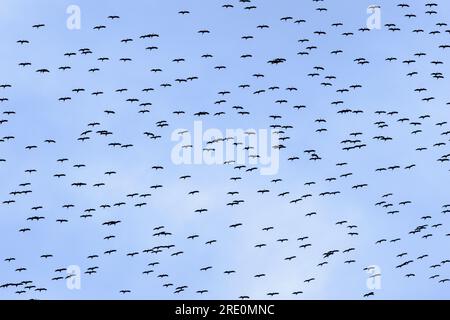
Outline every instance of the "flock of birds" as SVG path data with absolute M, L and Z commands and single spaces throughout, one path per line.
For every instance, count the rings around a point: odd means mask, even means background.
M 442 249 L 442 256 L 425 252 L 414 255 L 417 248 L 424 249 L 429 239 L 438 238 L 441 244 L 450 239 L 447 220 L 450 203 L 441 203 L 442 211 L 413 215 L 415 201 L 389 191 L 390 173 L 399 172 L 412 177 L 422 167 L 431 166 L 445 177 L 449 170 L 450 153 L 447 148 L 450 125 L 442 115 L 450 103 L 444 101 L 446 76 L 444 72 L 450 41 L 450 26 L 440 20 L 439 3 L 417 4 L 413 2 L 380 6 L 398 15 L 396 23 L 384 23 L 381 30 L 372 30 L 364 26 L 352 30 L 337 18 L 330 26 L 324 23 L 332 14 L 323 0 L 303 1 L 316 12 L 314 17 L 281 16 L 257 23 L 250 30 L 241 30 L 240 46 L 230 48 L 228 54 L 244 65 L 252 63 L 275 72 L 288 65 L 279 75 L 295 72 L 304 85 L 261 85 L 269 76 L 262 72 L 233 77 L 233 69 L 217 57 L 213 47 L 205 45 L 201 56 L 167 56 L 165 65 L 153 66 L 151 58 L 162 49 L 158 43 L 164 34 L 145 31 L 145 26 L 135 25 L 142 32 L 123 37 L 110 30 L 126 19 L 121 15 L 108 15 L 88 30 L 92 37 L 102 37 L 109 32 L 108 39 L 115 39 L 113 55 L 97 50 L 95 40 L 85 47 L 60 53 L 66 63 L 43 65 L 31 55 L 41 44 L 34 37 L 45 35 L 50 26 L 44 22 L 31 25 L 27 36 L 7 45 L 26 52 L 30 59 L 7 62 L 16 64 L 16 73 L 31 78 L 36 72 L 44 83 L 47 77 L 70 77 L 71 71 L 87 78 L 97 76 L 95 86 L 67 87 L 64 93 L 44 92 L 62 108 L 81 108 L 82 104 L 96 107 L 100 96 L 111 96 L 124 107 L 109 107 L 100 113 L 92 111 L 90 122 L 75 123 L 83 128 L 78 132 L 49 131 L 49 137 L 40 142 L 36 135 L 16 128 L 29 116 L 15 100 L 14 89 L 27 96 L 27 89 L 19 82 L 7 81 L 8 74 L 1 75 L 0 92 L 0 176 L 14 178 L 2 180 L 3 199 L 0 214 L 3 233 L 18 226 L 5 242 L 12 248 L 3 258 L 3 269 L 12 272 L 0 274 L 0 297 L 44 298 L 52 290 L 65 290 L 66 281 L 74 277 L 58 254 L 41 245 L 38 252 L 27 250 L 31 242 L 54 233 L 63 234 L 68 225 L 77 226 L 79 234 L 91 233 L 97 243 L 69 242 L 84 254 L 82 276 L 84 288 L 105 270 L 116 270 L 109 256 L 124 256 L 122 270 L 138 263 L 140 282 L 152 277 L 163 288 L 181 298 L 187 293 L 200 298 L 222 291 L 215 283 L 195 281 L 199 274 L 215 273 L 231 282 L 239 294 L 234 297 L 223 294 L 222 298 L 255 299 L 240 282 L 244 276 L 238 268 L 206 262 L 225 252 L 209 250 L 228 240 L 233 252 L 243 247 L 274 260 L 280 247 L 293 243 L 290 254 L 280 258 L 282 265 L 302 260 L 307 251 L 315 252 L 314 268 L 288 292 L 277 289 L 277 283 L 257 297 L 302 297 L 332 264 L 355 265 L 362 272 L 376 268 L 359 260 L 362 238 L 371 247 L 395 258 L 399 262 L 382 271 L 394 273 L 396 277 L 428 279 L 429 286 L 448 286 L 450 282 L 450 256 Z M 169 162 L 147 163 L 149 153 L 166 152 L 175 123 L 190 126 L 194 120 L 229 125 L 237 118 L 248 126 L 261 126 L 261 117 L 266 128 L 279 137 L 280 173 L 273 176 L 257 176 L 259 165 L 241 164 L 229 159 L 220 167 L 207 168 L 205 175 L 195 166 L 176 166 Z M 404 72 L 401 76 L 413 92 L 399 93 L 403 88 L 385 95 L 410 95 L 424 112 L 417 117 L 404 105 L 395 110 L 382 108 L 373 111 L 363 106 L 352 107 L 356 98 L 369 88 L 371 74 L 364 71 L 371 65 Z M 345 42 L 353 38 L 361 39 L 374 32 L 392 34 L 398 40 L 407 33 L 414 33 L 419 43 L 425 37 L 434 37 L 439 43 L 436 47 L 394 56 L 363 57 L 341 48 L 325 51 L 322 38 Z M 384 230 L 366 230 L 340 212 L 342 219 L 325 210 L 307 210 L 301 206 L 308 201 L 332 203 L 342 197 L 348 201 L 367 197 L 367 210 L 379 210 L 385 222 L 400 216 L 407 218 L 409 230 L 391 230 L 391 235 L 371 239 L 372 234 L 385 234 Z M 121 78 L 120 74 L 108 74 L 108 65 L 137 63 L 135 57 L 126 55 L 132 45 L 151 57 L 141 67 L 152 85 L 119 86 L 112 92 L 101 88 L 104 78 Z M 267 58 L 266 52 L 247 52 L 247 43 L 264 39 L 265 31 L 274 27 L 295 30 L 299 37 L 293 41 L 298 50 L 290 52 L 290 46 L 274 48 L 280 55 Z M 184 106 L 176 90 L 202 82 L 208 91 L 208 76 L 227 73 L 214 100 L 204 107 Z M 221 212 L 227 219 L 210 220 L 200 229 L 187 221 L 181 229 L 159 221 L 157 215 L 148 219 L 158 202 L 195 203 L 193 208 L 182 204 L 180 209 L 196 223 Z M 324 234 L 329 226 L 343 241 L 318 244 L 310 234 L 292 234 L 292 225 L 300 223 L 307 226 L 319 217 L 328 223 L 320 233 Z M 262 225 L 257 215 L 250 218 L 233 212 L 261 211 L 276 202 L 296 212 L 299 221 L 288 221 L 289 227 L 277 221 L 282 212 L 271 212 L 272 222 Z M 362 77 L 352 73 L 345 77 L 359 79 L 349 83 L 339 80 L 345 75 L 331 72 L 334 66 L 307 60 L 319 55 L 328 55 L 360 68 Z M 276 5 L 248 0 L 238 0 L 218 6 L 221 15 L 243 10 L 250 21 L 256 20 L 259 7 Z M 149 247 L 129 248 L 120 245 L 134 230 L 136 223 L 129 222 L 131 212 L 138 212 L 138 224 L 146 229 Z M 205 142 L 203 152 L 212 153 L 224 144 L 246 150 L 248 158 L 259 158 L 252 145 L 226 137 Z M 154 178 L 143 191 L 139 186 L 149 181 L 129 182 L 123 163 L 133 166 L 144 162 Z M 293 102 L 307 90 L 316 91 L 330 104 L 324 108 Z M 187 24 L 184 31 L 199 42 L 215 36 L 215 28 L 197 28 Z M 184 269 L 177 259 L 188 255 L 199 267 L 195 270 L 182 270 L 189 275 L 182 279 L 164 270 Z M 56 191 L 49 204 L 33 196 L 43 191 L 36 188 L 42 181 L 50 190 L 65 190 L 61 195 Z M 355 155 L 381 164 L 386 157 L 393 163 L 378 166 L 366 173 L 354 159 Z M 269 281 L 273 274 L 258 265 L 252 265 L 253 274 L 244 275 L 258 281 Z M 364 131 L 338 126 L 343 138 L 332 124 L 347 121 L 348 125 L 371 121 L 373 126 Z M 293 135 L 300 120 L 315 128 L 302 141 Z M 112 282 L 108 287 L 120 297 L 134 297 L 134 285 L 116 287 Z M 388 146 L 398 140 L 416 156 L 404 159 Z M 197 74 L 182 75 L 178 68 L 195 60 L 202 67 Z M 308 166 L 315 180 L 293 181 L 291 175 Z M 44 262 L 37 267 L 47 272 L 31 279 L 35 265 L 26 263 L 33 255 Z M 195 12 L 187 8 L 182 8 L 171 17 L 181 23 Z M 376 296 L 377 290 L 366 288 L 362 281 L 359 298 Z M 157 82 L 168 70 L 180 74 L 176 78 Z M 208 248 L 202 256 L 185 249 L 192 246 Z M 165 98 L 180 107 L 167 106 L 154 112 Z M 205 236 L 209 227 L 221 229 L 215 238 Z M 423 133 L 432 134 L 435 140 L 424 143 L 419 138 Z M 368 175 L 387 180 L 382 185 L 372 184 Z M 429 267 L 429 273 L 415 273 L 415 265 Z M 210 181 L 208 188 L 199 188 L 199 176 Z M 424 243 L 420 247 L 408 246 L 411 237 Z M 95 152 L 106 155 L 103 163 L 96 163 Z M 101 172 L 81 173 L 91 168 L 109 167 Z M 293 70 L 300 65 L 310 68 L 305 74 Z M 141 119 L 152 128 L 139 132 Z M 220 210 L 210 208 L 211 201 L 222 204 Z M 216 188 L 218 197 L 209 200 L 211 190 Z M 241 96 L 250 101 L 248 107 L 238 101 Z M 435 28 L 422 29 L 422 19 Z M 111 119 L 118 119 L 120 125 L 108 126 Z M 26 151 L 27 160 L 13 156 Z M 117 154 L 137 150 L 132 157 Z M 121 186 L 111 191 L 112 179 Z M 71 144 L 82 153 L 71 154 Z M 443 110 L 428 109 L 431 102 Z M 151 96 L 157 94 L 161 97 L 155 104 Z M 312 33 L 303 31 L 305 26 L 315 29 Z M 436 153 L 432 163 L 423 161 Z M 326 163 L 327 170 L 319 170 L 320 163 Z M 67 149 L 51 149 L 62 143 Z M 370 277 L 377 278 L 383 274 L 372 273 Z M 17 185 L 9 185 L 17 179 L 22 181 Z M 324 140 L 332 147 L 321 147 Z M 255 180 L 265 187 L 254 187 Z M 309 147 L 300 148 L 306 139 Z M 210 180 L 216 170 L 218 179 Z M 87 61 L 91 67 L 81 70 Z M 175 213 L 167 210 L 163 213 L 169 216 Z M 369 196 L 369 189 L 378 197 Z M 180 137 L 188 131 L 179 130 Z M 243 195 L 253 187 L 247 198 Z M 132 275 L 122 274 L 125 280 Z

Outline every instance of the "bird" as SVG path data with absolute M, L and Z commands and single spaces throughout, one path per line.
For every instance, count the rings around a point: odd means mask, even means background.
M 56 284 L 82 276 L 84 290 L 73 290 L 73 298 L 194 299 L 204 296 L 226 299 L 254 299 L 333 298 L 365 299 L 377 295 L 377 289 L 342 285 L 355 282 L 362 268 L 369 280 L 380 280 L 379 267 L 362 265 L 375 256 L 392 283 L 385 296 L 400 299 L 408 297 L 441 299 L 448 282 L 444 271 L 450 262 L 440 249 L 449 235 L 446 219 L 450 205 L 444 203 L 450 154 L 447 150 L 450 131 L 446 115 L 450 104 L 445 89 L 449 30 L 442 1 L 414 6 L 410 3 L 390 3 L 368 6 L 368 25 L 355 25 L 350 17 L 361 16 L 354 2 L 335 7 L 320 0 L 298 2 L 309 17 L 300 17 L 293 1 L 283 4 L 284 15 L 276 3 L 257 4 L 249 0 L 203 6 L 172 4 L 162 1 L 133 8 L 124 3 L 109 8 L 93 3 L 89 25 L 71 38 L 53 25 L 48 11 L 36 9 L 42 20 L 29 24 L 13 12 L 8 13 L 8 34 L 1 46 L 7 53 L 0 63 L 3 74 L 0 86 L 0 177 L 0 219 L 4 251 L 0 299 L 62 297 L 67 294 Z M 391 19 L 382 25 L 376 13 L 388 11 Z M 327 277 L 331 269 L 340 277 Z M 381 27 L 370 27 L 370 19 Z M 407 286 L 424 288 L 410 291 Z M 99 278 L 109 286 L 100 286 Z

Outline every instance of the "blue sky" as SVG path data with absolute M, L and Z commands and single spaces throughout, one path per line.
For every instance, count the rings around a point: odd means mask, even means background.
M 441 133 L 449 129 L 434 124 L 448 120 L 450 99 L 447 79 L 432 79 L 431 72 L 448 73 L 447 51 L 438 47 L 449 42 L 447 28 L 435 24 L 447 21 L 450 4 L 438 0 L 437 15 L 427 15 L 426 1 L 409 1 L 410 7 L 402 9 L 390 1 L 380 1 L 382 29 L 363 33 L 357 30 L 366 26 L 367 7 L 375 3 L 366 1 L 324 2 L 285 0 L 274 2 L 253 1 L 249 4 L 230 1 L 234 8 L 225 9 L 220 1 L 48 1 L 3 0 L 0 5 L 0 27 L 3 44 L 0 48 L 0 83 L 11 84 L 12 88 L 0 89 L 1 111 L 15 110 L 16 115 L 1 114 L 0 136 L 16 137 L 0 144 L 0 194 L 3 200 L 15 199 L 15 204 L 0 204 L 0 258 L 15 257 L 15 262 L 0 262 L 0 284 L 33 280 L 34 285 L 48 289 L 44 294 L 31 290 L 19 296 L 15 287 L 0 289 L 0 298 L 79 299 L 235 299 L 242 295 L 265 300 L 268 292 L 278 292 L 281 299 L 362 299 L 365 293 L 375 290 L 375 299 L 448 299 L 450 284 L 437 282 L 450 277 L 449 263 L 434 269 L 429 267 L 449 258 L 448 215 L 442 214 L 442 206 L 450 202 L 447 190 L 449 166 L 435 161 L 448 152 L 448 146 L 434 147 L 435 143 L 449 141 Z M 290 125 L 277 176 L 267 176 L 235 170 L 233 166 L 175 165 L 171 158 L 171 134 L 180 129 L 193 130 L 195 120 L 203 120 L 203 128 L 228 129 L 268 129 L 273 124 Z M 65 280 L 52 281 L 56 269 L 78 264 L 83 272 L 90 267 L 99 266 L 96 275 L 81 274 L 81 290 L 68 290 Z M 363 267 L 378 265 L 381 271 L 381 290 L 366 288 L 367 275 Z M 78 5 L 81 11 L 81 30 L 66 29 L 67 6 Z M 350 138 L 351 132 L 362 132 L 365 149 L 343 151 L 341 141 Z M 76 141 L 89 122 L 100 122 L 87 142 Z M 141 209 L 133 206 L 141 200 L 126 198 L 127 193 L 152 194 Z M 147 114 L 138 114 L 141 107 L 126 101 L 129 97 L 152 103 Z M 176 247 L 158 254 L 142 254 L 143 249 L 172 244 Z M 393 204 L 399 214 L 387 215 L 387 209 L 373 205 L 383 199 Z M 32 194 L 13 196 L 9 194 L 28 181 Z M 342 220 L 357 226 L 358 236 L 350 237 L 348 227 L 334 224 Z M 172 236 L 155 238 L 153 228 L 163 225 Z M 341 250 L 320 268 L 323 253 L 334 249 Z M 312 162 L 303 150 L 314 149 L 323 160 Z M 300 249 L 300 236 L 309 236 L 310 249 Z M 423 224 L 430 225 L 423 233 L 412 235 L 408 232 Z M 90 219 L 79 218 L 86 208 L 97 208 Z M 399 165 L 400 170 L 378 173 L 374 169 Z M 356 84 L 363 87 L 343 94 L 335 91 Z M 231 107 L 240 105 L 251 114 L 242 117 Z M 173 80 L 197 75 L 198 80 L 180 84 Z M 329 74 L 337 77 L 329 88 L 321 85 Z M 336 114 L 341 109 L 364 110 L 362 114 Z M 296 55 L 310 45 L 318 47 L 307 56 Z M 111 142 L 134 145 L 128 149 L 108 147 Z M 100 129 L 112 131 L 114 135 L 103 138 L 94 132 Z M 378 134 L 394 138 L 386 143 L 371 139 Z M 287 62 L 274 66 L 266 62 L 279 56 Z M 101 224 L 110 219 L 123 221 L 113 228 Z M 392 32 L 383 25 L 394 22 L 402 31 Z M 153 141 L 142 134 L 147 131 L 163 136 Z M 289 202 L 306 194 L 314 195 L 295 205 Z M 47 219 L 34 223 L 25 219 L 36 214 Z M 301 24 L 279 19 L 287 16 L 307 21 Z M 353 61 L 361 56 L 371 62 L 363 67 Z M 225 205 L 235 199 L 245 199 L 242 205 L 231 207 Z M 316 78 L 309 77 L 316 65 L 324 68 Z M 340 195 L 320 197 L 319 193 L 340 190 Z M 376 110 L 397 111 L 398 115 L 375 114 Z M 175 286 L 189 286 L 183 293 L 173 294 Z M 394 267 L 411 258 L 414 262 L 401 269 Z M 158 33 L 158 38 L 140 39 L 140 35 Z M 384 120 L 389 127 L 380 129 L 373 123 Z M 79 48 L 90 48 L 93 54 L 80 55 Z M 170 126 L 158 129 L 156 122 L 166 120 Z M 84 181 L 88 186 L 77 189 L 70 184 Z M 352 185 L 368 183 L 365 189 L 353 190 Z M 34 72 L 42 67 L 51 70 L 47 75 Z M 210 115 L 199 118 L 194 113 L 207 110 Z M 118 251 L 108 257 L 102 253 L 110 248 Z M 193 212 L 198 208 L 208 208 L 206 215 Z M 117 209 L 112 204 L 123 201 L 128 204 Z M 31 43 L 19 46 L 16 40 L 26 39 Z M 84 93 L 74 94 L 73 88 L 86 88 Z M 32 62 L 30 67 L 18 67 L 19 62 Z M 67 176 L 58 180 L 52 175 L 63 172 Z M 86 256 L 98 253 L 99 259 L 87 260 Z M 436 98 L 427 104 L 420 99 L 432 96 Z M 251 3 L 258 7 L 252 11 L 243 9 Z M 186 115 L 174 116 L 174 110 L 184 110 Z M 266 233 L 260 229 L 271 225 L 275 229 Z M 17 231 L 28 226 L 32 231 L 23 234 Z M 271 189 L 266 195 L 257 194 L 259 189 Z M 120 15 L 120 19 L 109 21 L 108 15 Z M 422 87 L 429 89 L 424 94 L 413 91 Z M 226 194 L 230 191 L 240 191 L 236 198 Z M 56 144 L 44 144 L 45 139 L 56 139 Z M 350 171 L 353 175 L 345 179 L 338 176 Z M 187 195 L 192 189 L 201 191 L 196 196 Z M 39 257 L 44 254 L 54 255 L 48 261 Z M 386 57 L 395 57 L 399 60 L 388 64 Z M 252 93 L 263 88 L 267 91 L 259 96 Z M 107 185 L 96 189 L 91 185 L 102 182 Z M 413 203 L 402 207 L 397 203 L 408 200 Z M 385 238 L 388 242 L 377 246 L 375 241 Z M 57 99 L 66 96 L 73 98 L 65 103 Z M 46 27 L 36 30 L 31 26 L 41 23 Z M 106 25 L 104 30 L 92 30 L 96 25 Z M 229 229 L 233 223 L 243 223 L 242 227 Z M 232 93 L 223 97 L 217 92 L 226 90 Z M 141 253 L 132 258 L 125 254 L 136 251 Z M 153 268 L 146 265 L 157 260 L 160 264 Z M 236 270 L 236 274 L 224 275 L 224 270 Z M 344 53 L 332 56 L 331 51 L 340 49 Z M 30 209 L 35 206 L 45 207 L 36 213 Z M 67 65 L 72 68 L 63 72 L 57 68 Z M 115 115 L 106 115 L 103 110 L 115 110 Z M 283 116 L 275 121 L 268 116 L 276 114 Z M 287 161 L 290 156 L 299 156 L 299 161 Z M 164 166 L 164 170 L 151 170 L 154 165 Z M 59 218 L 68 219 L 69 223 L 57 224 Z M 185 239 L 194 233 L 200 236 L 194 240 Z M 173 288 L 163 288 L 163 283 L 174 283 Z M 287 104 L 275 104 L 275 100 L 286 99 Z M 218 243 L 208 246 L 204 242 L 214 239 Z M 264 249 L 254 248 L 259 243 L 268 244 Z M 306 105 L 304 109 L 294 110 L 293 105 Z M 179 10 L 189 10 L 191 14 L 179 15 Z M 353 32 L 355 36 L 343 37 L 343 32 Z M 132 43 L 121 43 L 124 38 L 133 38 Z M 152 68 L 162 68 L 162 73 L 150 72 Z M 200 272 L 205 266 L 214 266 L 210 271 Z M 179 180 L 181 175 L 191 175 L 191 179 Z M 132 291 L 125 296 L 118 292 L 125 289 Z M 260 24 L 270 25 L 268 29 L 257 29 Z M 289 190 L 285 199 L 276 195 Z M 433 233 L 432 238 L 422 239 L 425 233 Z M 119 58 L 131 58 L 132 62 L 120 62 Z M 444 64 L 435 66 L 429 62 L 438 60 Z M 21 273 L 14 271 L 22 266 L 28 269 Z M 157 274 L 168 274 L 169 278 L 159 279 Z M 209 292 L 200 296 L 196 291 L 205 289 Z M 415 13 L 417 18 L 405 18 L 408 13 Z M 242 40 L 241 36 L 252 35 L 254 39 Z M 269 91 L 270 86 L 279 86 L 281 90 Z M 73 204 L 75 208 L 63 209 L 64 204 Z M 70 159 L 62 164 L 57 162 L 61 157 Z M 348 166 L 336 167 L 338 162 L 347 162 Z M 141 272 L 151 269 L 155 271 L 147 276 Z M 401 61 L 416 59 L 410 66 Z M 409 123 L 415 121 L 422 122 L 417 128 Z M 28 169 L 37 169 L 35 174 L 24 173 Z M 314 31 L 325 31 L 327 35 L 315 35 Z M 78 52 L 68 59 L 65 52 Z M 98 57 L 109 57 L 107 62 L 98 61 Z M 239 88 L 239 84 L 250 84 L 248 89 Z M 175 251 L 185 252 L 179 256 L 170 256 Z M 248 59 L 240 58 L 244 53 L 253 55 Z M 146 93 L 141 90 L 150 87 L 156 90 Z M 422 260 L 415 259 L 422 254 L 430 255 Z M 426 52 L 424 57 L 413 56 L 418 52 Z M 158 50 L 145 50 L 149 46 L 158 46 Z M 103 204 L 112 205 L 110 209 L 100 209 Z M 116 239 L 102 240 L 112 233 Z M 222 116 L 212 116 L 219 111 L 227 112 Z M 37 149 L 27 150 L 25 146 L 36 145 Z M 416 163 L 411 171 L 402 168 Z M 417 70 L 415 78 L 405 75 Z M 341 99 L 345 105 L 330 104 Z M 211 59 L 200 58 L 205 54 L 213 55 Z M 284 180 L 276 184 L 270 181 L 277 178 Z M 224 105 L 213 103 L 226 98 Z M 158 183 L 164 188 L 149 189 Z M 425 33 L 411 32 L 420 27 Z M 352 253 L 341 252 L 354 246 Z M 167 88 L 159 86 L 163 83 L 173 84 Z M 114 92 L 127 87 L 127 93 Z M 315 10 L 326 6 L 326 13 Z M 241 175 L 242 181 L 229 180 Z M 171 61 L 183 57 L 184 63 Z M 102 90 L 103 96 L 90 94 Z M 336 176 L 334 183 L 324 180 Z M 197 33 L 206 28 L 210 34 Z M 313 187 L 303 185 L 315 180 Z M 263 272 L 267 277 L 253 278 Z M 322 117 L 327 123 L 314 122 Z M 410 132 L 421 128 L 420 135 Z M 118 172 L 106 177 L 106 171 Z M 406 251 L 407 257 L 395 257 Z M 419 153 L 417 147 L 429 148 Z M 381 199 L 388 192 L 394 196 Z M 344 26 L 332 27 L 338 21 Z M 304 291 L 295 297 L 293 291 Z M 441 34 L 428 34 L 437 29 Z M 308 43 L 297 42 L 307 37 Z M 214 69 L 224 64 L 225 70 Z M 352 258 L 356 263 L 343 263 Z M 426 222 L 420 217 L 431 216 Z

